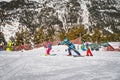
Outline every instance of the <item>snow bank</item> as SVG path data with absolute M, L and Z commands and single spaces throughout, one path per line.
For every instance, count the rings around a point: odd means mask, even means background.
M 114 48 L 120 48 L 120 42 L 109 42 L 110 45 Z

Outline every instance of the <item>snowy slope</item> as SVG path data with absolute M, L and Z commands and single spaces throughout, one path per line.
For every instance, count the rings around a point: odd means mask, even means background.
M 44 56 L 45 52 L 45 48 L 42 47 L 40 48 L 28 51 L 20 52 L 13 52 L 1 51 L 0 54 L 0 80 L 119 80 L 120 76 L 120 66 L 119 68 L 120 62 L 120 52 L 113 52 L 97 51 L 99 52 L 94 51 L 93 54 L 95 56 L 91 57 L 86 57 L 88 56 L 82 57 L 78 57 L 76 58 L 71 56 L 71 57 L 66 56 L 67 52 L 64 50 L 68 47 L 64 46 L 53 46 L 53 50 L 52 50 L 51 54 L 58 54 L 55 56 Z M 86 53 L 80 50 L 81 54 L 84 55 Z
M 120 48 L 120 42 L 109 42 L 109 44 L 115 48 Z

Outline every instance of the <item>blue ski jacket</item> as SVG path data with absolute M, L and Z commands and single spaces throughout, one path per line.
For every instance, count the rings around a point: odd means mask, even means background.
M 58 44 L 63 45 L 64 45 L 64 44 L 68 46 L 70 48 L 76 49 L 75 48 L 75 47 L 73 43 L 71 42 L 66 38 L 65 37 L 63 41 Z

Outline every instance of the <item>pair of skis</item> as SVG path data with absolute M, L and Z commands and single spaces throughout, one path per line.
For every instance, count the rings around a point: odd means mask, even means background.
M 71 55 L 71 56 L 76 57 L 85 57 L 81 55 L 82 56 L 75 55 Z M 51 55 L 47 55 L 50 56 L 56 56 L 58 54 L 49 54 Z M 68 57 L 69 57 L 69 56 L 68 55 Z

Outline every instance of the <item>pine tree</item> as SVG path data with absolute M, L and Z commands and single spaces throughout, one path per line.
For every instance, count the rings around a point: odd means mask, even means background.
M 16 33 L 15 41 L 15 45 L 18 46 L 22 44 L 23 42 L 23 35 L 19 32 Z
M 2 32 L 0 32 L 0 45 L 2 43 L 2 39 L 3 37 Z
M 120 31 L 117 35 L 118 39 L 118 42 L 120 42 Z
M 47 31 L 46 40 L 50 40 L 53 41 L 54 29 L 48 29 Z
M 63 40 L 65 35 L 65 33 L 60 33 L 59 38 L 60 36 L 60 40 Z
M 38 30 L 39 31 L 34 34 L 34 40 L 33 40 L 35 44 L 37 44 L 42 43 L 44 38 L 43 33 L 44 35 L 43 30 L 42 28 Z
M 77 28 L 75 32 L 75 34 L 77 37 L 76 38 L 80 36 L 81 35 L 82 40 L 88 41 L 86 37 L 87 37 L 87 29 L 86 29 L 82 26 L 81 26 Z
M 70 28 L 67 33 L 65 31 L 61 32 L 60 33 L 60 39 L 63 40 L 64 38 L 65 35 L 69 40 L 72 40 L 78 38 L 81 33 L 82 37 L 87 33 L 87 29 L 86 31 L 83 26 L 81 26 L 77 28 L 76 27 Z
M 2 32 L 0 32 L 0 47 L 2 44 L 2 46 L 7 44 L 7 43 Z
M 85 35 L 84 33 L 83 39 L 86 41 L 92 41 L 90 34 L 91 33 L 86 33 Z
M 102 33 L 98 30 L 100 29 L 95 29 L 92 36 L 92 41 L 95 42 L 100 42 L 102 40 L 100 40 Z
M 24 42 L 24 43 L 29 44 L 30 42 L 30 37 L 31 37 L 29 33 L 30 32 L 26 30 L 21 34 L 23 34 Z
M 66 32 L 67 39 L 68 38 L 70 40 L 71 40 L 75 39 L 76 35 L 75 37 L 75 31 L 72 27 L 67 34 Z

